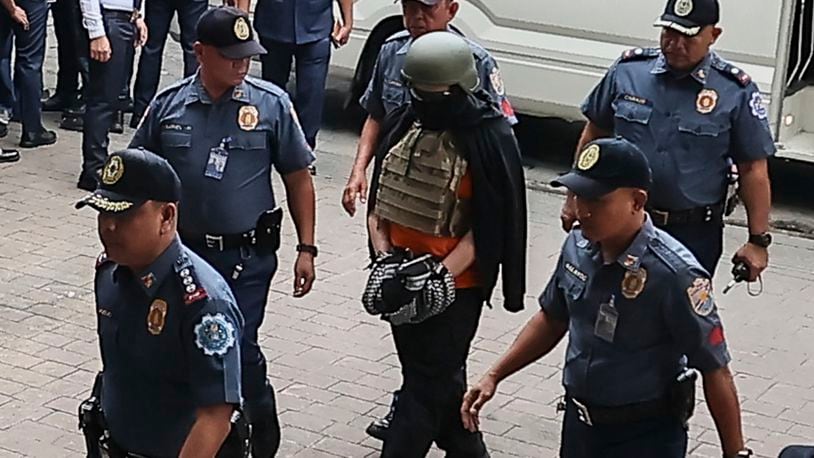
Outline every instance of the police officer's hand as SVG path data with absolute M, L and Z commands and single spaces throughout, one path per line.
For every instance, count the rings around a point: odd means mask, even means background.
M 294 297 L 302 297 L 308 294 L 312 288 L 315 278 L 314 257 L 310 253 L 300 252 L 295 263 L 294 270 Z
M 147 41 L 148 37 L 148 29 L 145 22 L 142 17 L 138 17 L 135 22 L 136 30 L 136 39 L 134 43 L 134 47 L 141 47 L 145 45 Z
M 106 36 L 101 36 L 90 41 L 90 57 L 94 60 L 104 63 L 110 60 L 112 55 L 112 51 L 109 40 Z
M 576 216 L 576 204 L 575 195 L 569 191 L 565 201 L 561 210 L 560 218 L 562 227 L 565 232 L 570 232 L 574 225 L 577 219 Z
M 345 188 L 344 189 L 342 199 L 342 204 L 346 212 L 352 217 L 356 214 L 356 200 L 363 204 L 366 203 L 367 188 L 368 186 L 366 175 L 364 172 L 359 173 L 354 171 L 349 178 Z
M 470 388 L 464 396 L 462 405 L 460 409 L 463 425 L 466 429 L 472 432 L 478 431 L 480 423 L 479 416 L 480 411 L 484 404 L 492 399 L 497 389 L 497 381 L 494 376 L 490 374 L 486 374 L 476 385 Z
M 29 28 L 29 23 L 26 12 L 20 6 L 15 6 L 11 16 L 14 22 L 18 23 L 26 32 Z
M 756 281 L 759 275 L 765 270 L 768 265 L 768 250 L 760 246 L 750 243 L 746 243 L 737 251 L 733 257 L 733 263 L 743 260 L 749 268 L 749 276 L 748 281 L 752 282 Z
M 337 21 L 334 26 L 333 33 L 332 31 L 331 39 L 335 47 L 340 47 L 345 45 L 349 41 L 349 37 L 352 30 L 352 26 L 348 24 L 342 25 Z

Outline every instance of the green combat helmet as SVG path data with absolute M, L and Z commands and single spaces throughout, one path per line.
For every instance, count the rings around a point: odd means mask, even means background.
M 475 90 L 479 83 L 479 79 L 473 54 L 471 48 L 462 37 L 454 33 L 443 31 L 438 31 L 425 34 L 415 40 L 407 53 L 402 75 L 409 85 L 429 85 L 450 86 L 457 85 L 467 92 Z

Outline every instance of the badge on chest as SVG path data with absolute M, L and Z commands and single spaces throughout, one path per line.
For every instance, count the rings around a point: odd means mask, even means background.
M 147 326 L 149 333 L 155 336 L 158 335 L 162 332 L 165 325 L 166 317 L 168 308 L 168 304 L 162 299 L 155 299 L 152 303 L 149 309 L 147 317 Z
M 647 271 L 642 267 L 632 271 L 630 270 L 626 271 L 621 286 L 622 295 L 627 299 L 635 299 L 643 292 L 647 279 Z

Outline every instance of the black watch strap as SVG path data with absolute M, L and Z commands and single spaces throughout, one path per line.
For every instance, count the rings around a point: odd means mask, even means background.
M 750 234 L 749 239 L 749 243 L 765 248 L 767 248 L 771 245 L 772 241 L 772 235 L 768 232 L 760 234 Z
M 303 244 L 299 244 L 295 247 L 297 252 L 302 252 L 311 254 L 313 257 L 317 257 L 318 253 L 318 249 L 315 245 Z

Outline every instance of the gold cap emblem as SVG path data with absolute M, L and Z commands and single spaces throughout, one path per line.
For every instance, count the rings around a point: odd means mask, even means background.
M 577 168 L 584 171 L 588 170 L 594 166 L 598 162 L 599 158 L 600 148 L 597 144 L 593 144 L 583 150 L 580 154 L 577 163 Z
M 238 17 L 234 24 L 234 33 L 237 38 L 242 41 L 249 39 L 250 35 L 250 29 L 248 23 L 244 17 Z
M 102 182 L 107 185 L 115 185 L 123 175 L 124 171 L 124 166 L 121 157 L 115 155 L 110 157 L 102 172 Z

